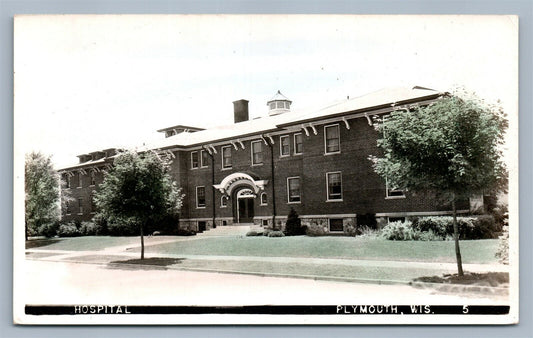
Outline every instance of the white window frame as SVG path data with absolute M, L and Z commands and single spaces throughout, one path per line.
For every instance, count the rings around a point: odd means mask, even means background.
M 194 154 L 196 153 L 196 155 L 199 156 L 198 151 L 191 151 L 191 159 L 190 157 L 191 163 L 191 170 L 194 170 L 199 168 L 200 164 L 200 158 L 198 156 L 197 160 L 197 165 L 196 167 L 194 166 L 193 155 Z
M 259 166 L 263 165 L 264 162 L 263 153 L 262 141 L 260 140 L 256 140 L 258 141 L 251 141 L 250 147 L 251 149 L 251 165 L 254 166 Z M 254 143 L 258 143 L 261 144 L 261 150 L 262 158 L 263 162 L 259 163 L 254 163 L 254 151 L 253 153 L 254 148 L 253 145 Z
M 71 179 L 70 175 L 67 174 L 65 175 L 66 179 L 66 187 L 64 188 L 68 189 L 71 189 Z
M 324 127 L 324 153 L 325 155 L 338 154 L 341 152 L 341 147 L 340 132 L 340 128 L 341 130 L 339 123 L 334 124 L 326 125 Z M 338 150 L 336 151 L 328 152 L 327 147 L 327 131 L 326 133 L 327 128 L 331 128 L 332 127 L 336 127 L 338 131 Z
M 287 203 L 290 204 L 301 204 L 302 199 L 301 188 L 301 183 L 300 176 L 294 176 L 292 177 L 287 177 L 286 184 L 287 182 Z M 299 188 L 300 192 L 298 196 L 299 197 L 299 201 L 290 201 L 290 186 L 289 181 L 292 179 L 298 179 L 299 184 Z
M 221 166 L 222 170 L 227 170 L 232 168 L 232 156 L 231 145 L 227 145 L 229 146 L 222 146 L 221 149 Z M 229 149 L 230 158 L 230 162 L 231 162 L 230 166 L 225 167 L 224 164 L 224 151 L 225 149 Z
M 329 218 L 328 221 L 328 228 L 329 232 L 336 233 L 343 233 L 344 231 L 344 220 L 341 218 Z M 341 219 L 343 223 L 343 230 L 331 230 L 331 221 L 334 219 Z
M 96 175 L 95 171 L 91 170 L 90 173 L 90 185 L 88 186 L 95 186 L 96 184 Z
M 303 134 L 301 133 L 295 133 L 293 137 L 294 145 L 294 155 L 302 155 L 303 153 Z M 300 135 L 302 140 L 301 144 L 302 146 L 302 150 L 301 152 L 297 152 L 297 147 L 296 136 L 299 135 Z
M 405 191 L 406 190 L 400 189 L 393 189 L 389 188 L 388 180 L 386 177 L 385 181 L 386 189 L 386 195 L 385 199 L 402 199 L 406 198 Z M 403 194 L 401 195 L 390 195 L 391 192 L 400 192 Z
M 227 208 L 228 203 L 228 199 L 229 200 L 227 196 L 221 196 L 220 203 L 220 208 Z M 226 203 L 224 204 L 223 202 L 225 199 Z
M 262 194 L 261 192 L 260 199 L 260 204 L 261 206 L 265 206 L 269 204 L 268 203 L 267 195 L 264 191 Z M 263 202 L 263 196 L 265 196 L 265 202 Z
M 77 188 L 82 188 L 82 173 L 80 172 L 78 172 L 78 183 Z
M 203 157 L 204 159 L 203 154 L 207 154 L 207 152 L 206 150 L 200 150 L 199 159 L 199 164 L 200 168 L 207 168 L 209 166 L 208 163 L 205 163 L 204 165 Z M 207 155 L 206 162 L 208 162 L 208 160 L 209 156 Z
M 343 200 L 343 191 L 342 176 L 342 172 L 340 171 L 337 171 L 333 172 L 327 172 L 326 175 L 326 191 L 327 195 L 326 202 L 342 202 Z M 340 199 L 330 199 L 329 182 L 329 175 L 331 174 L 340 174 L 340 186 L 341 188 Z
M 205 209 L 207 204 L 205 198 L 206 200 L 206 195 L 205 186 L 196 186 L 196 190 L 195 188 L 196 194 L 196 208 L 199 209 Z M 203 188 L 204 190 L 204 205 L 202 206 L 199 205 L 198 190 L 199 188 Z
M 290 136 L 288 135 L 281 135 L 279 139 L 280 147 L 280 157 L 289 157 L 291 153 L 290 148 Z M 288 152 L 285 154 L 283 154 L 283 143 L 282 139 L 287 139 L 288 143 Z

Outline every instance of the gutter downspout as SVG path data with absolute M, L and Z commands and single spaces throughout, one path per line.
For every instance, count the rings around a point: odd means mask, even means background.
M 275 172 L 274 161 L 273 144 L 269 140 L 268 143 L 262 134 L 263 138 L 269 147 L 270 148 L 271 160 L 271 173 L 272 193 L 272 203 L 273 209 L 272 207 L 273 215 L 272 217 L 273 221 L 273 230 L 276 230 L 276 207 L 275 186 L 275 175 L 274 177 Z
M 211 173 L 212 185 L 211 183 L 212 193 L 212 219 L 213 225 L 212 223 L 212 228 L 216 228 L 216 211 L 215 190 L 215 186 L 214 188 L 215 182 L 215 160 L 214 156 L 209 149 L 202 146 L 202 147 L 207 153 L 211 158 L 211 162 L 212 166 Z

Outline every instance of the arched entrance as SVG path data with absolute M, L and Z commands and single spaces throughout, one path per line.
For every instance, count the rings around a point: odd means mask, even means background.
M 254 200 L 256 196 L 253 191 L 249 188 L 243 187 L 236 192 L 236 198 L 232 200 L 236 201 L 235 210 L 236 215 L 237 223 L 253 223 L 254 213 Z

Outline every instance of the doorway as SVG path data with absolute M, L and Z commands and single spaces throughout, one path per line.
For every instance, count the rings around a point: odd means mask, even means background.
M 252 198 L 239 198 L 238 201 L 238 222 L 241 223 L 253 223 L 254 213 L 254 199 Z

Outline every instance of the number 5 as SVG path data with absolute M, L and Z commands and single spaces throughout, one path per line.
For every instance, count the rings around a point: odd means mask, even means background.
M 463 305 L 463 314 L 467 314 L 469 311 L 468 306 L 467 305 Z

